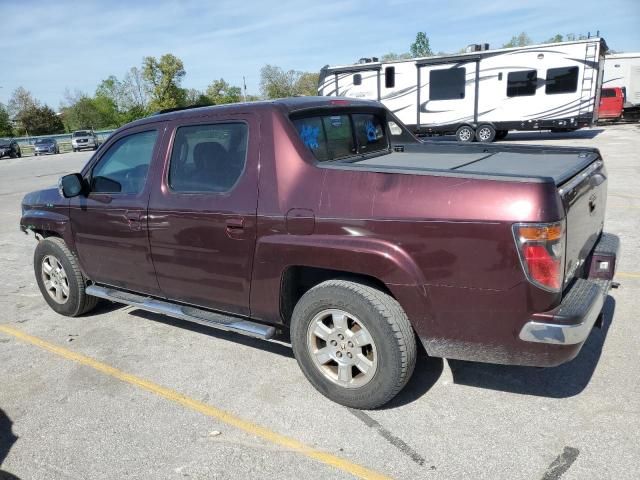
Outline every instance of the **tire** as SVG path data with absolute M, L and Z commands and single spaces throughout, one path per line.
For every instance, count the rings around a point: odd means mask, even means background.
M 508 130 L 497 130 L 496 133 L 495 140 L 501 140 L 507 137 L 508 134 Z
M 493 142 L 496 137 L 496 130 L 492 125 L 488 124 L 482 124 L 477 127 L 476 132 L 476 141 L 483 143 L 489 143 Z
M 12 150 L 9 155 L 11 159 L 17 158 L 17 154 L 16 152 Z
M 34 156 L 39 156 L 37 155 L 39 154 L 34 152 Z
M 81 315 L 90 311 L 97 305 L 99 299 L 85 294 L 86 280 L 81 271 L 76 257 L 68 248 L 63 240 L 58 237 L 49 237 L 39 241 L 34 254 L 34 270 L 39 288 L 45 300 L 53 310 L 62 315 L 73 317 Z M 45 280 L 51 283 L 45 284 Z
M 473 142 L 475 137 L 475 130 L 471 126 L 467 125 L 463 125 L 457 129 L 456 134 L 456 139 L 460 142 Z
M 22 157 L 21 150 L 19 147 L 17 154 L 18 158 L 21 158 Z
M 305 293 L 294 308 L 291 324 L 291 341 L 294 354 L 305 376 L 318 391 L 331 400 L 345 406 L 360 409 L 372 409 L 383 405 L 396 396 L 409 380 L 415 367 L 417 350 L 415 337 L 407 316 L 397 301 L 387 294 L 372 287 L 345 280 L 330 280 L 317 285 Z M 322 339 L 316 332 L 327 339 Z

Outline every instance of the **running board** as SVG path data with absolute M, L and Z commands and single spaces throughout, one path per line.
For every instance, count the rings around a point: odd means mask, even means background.
M 273 338 L 276 332 L 275 327 L 262 324 L 194 307 L 182 305 L 145 296 L 131 293 L 112 288 L 95 285 L 86 286 L 85 291 L 87 295 L 93 296 L 133 306 L 142 310 L 165 315 L 187 321 L 223 330 L 234 332 L 253 337 L 267 340 Z

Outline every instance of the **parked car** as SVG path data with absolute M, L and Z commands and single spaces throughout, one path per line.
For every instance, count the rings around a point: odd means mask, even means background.
M 37 156 L 43 154 L 59 154 L 60 152 L 59 147 L 56 140 L 52 138 L 39 138 L 34 143 L 34 155 Z
M 89 148 L 95 150 L 97 150 L 99 143 L 98 139 L 94 132 L 89 130 L 80 130 L 72 133 L 72 148 L 74 152 Z
M 17 142 L 14 139 L 2 138 L 0 140 L 0 158 L 5 157 L 3 156 L 8 156 L 12 158 L 21 157 L 21 150 Z
M 601 91 L 598 115 L 600 119 L 607 120 L 616 120 L 622 117 L 624 102 L 624 94 L 622 88 L 618 87 L 613 87 L 609 88 L 603 88 Z
M 279 332 L 289 333 L 294 354 L 306 377 L 324 396 L 353 408 L 374 408 L 386 403 L 402 389 L 413 373 L 419 341 L 430 356 L 506 364 L 554 366 L 574 359 L 597 322 L 614 273 L 619 245 L 617 237 L 603 232 L 608 176 L 598 149 L 418 141 L 382 103 L 364 100 L 303 97 L 261 103 L 210 107 L 159 114 L 131 123 L 117 130 L 79 173 L 63 176 L 58 187 L 28 194 L 22 201 L 21 230 L 38 234 L 33 266 L 42 295 L 51 308 L 62 315 L 75 316 L 89 312 L 100 298 L 267 340 Z M 226 371 L 238 366 L 231 358 Z

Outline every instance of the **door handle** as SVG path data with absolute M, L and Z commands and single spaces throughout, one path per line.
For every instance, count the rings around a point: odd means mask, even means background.
M 141 230 L 141 212 L 134 212 L 128 211 L 125 213 L 125 217 L 127 221 L 128 225 L 131 230 Z
M 236 238 L 243 233 L 244 229 L 244 218 L 230 218 L 226 220 L 226 232 L 228 236 L 232 238 Z

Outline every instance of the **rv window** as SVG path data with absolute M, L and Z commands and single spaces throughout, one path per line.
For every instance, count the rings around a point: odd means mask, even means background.
M 339 159 L 354 155 L 388 150 L 388 141 L 383 122 L 376 114 L 361 114 L 325 115 L 293 119 L 294 124 L 303 143 L 314 155 L 319 162 Z
M 547 94 L 551 94 L 572 93 L 577 91 L 579 67 L 575 66 L 573 67 L 567 67 L 555 68 L 547 70 L 545 92 Z
M 526 70 L 524 71 L 512 72 L 508 74 L 507 81 L 507 97 L 528 96 L 535 95 L 537 83 L 537 70 Z
M 353 77 L 353 84 L 356 85 L 361 85 L 362 83 L 362 78 L 361 74 L 354 74 Z
M 446 69 L 431 70 L 429 77 L 430 88 L 429 91 L 429 100 L 462 99 L 465 97 L 465 82 L 466 68 L 450 68 Z
M 394 88 L 395 86 L 395 67 L 386 67 L 385 70 L 385 88 Z

